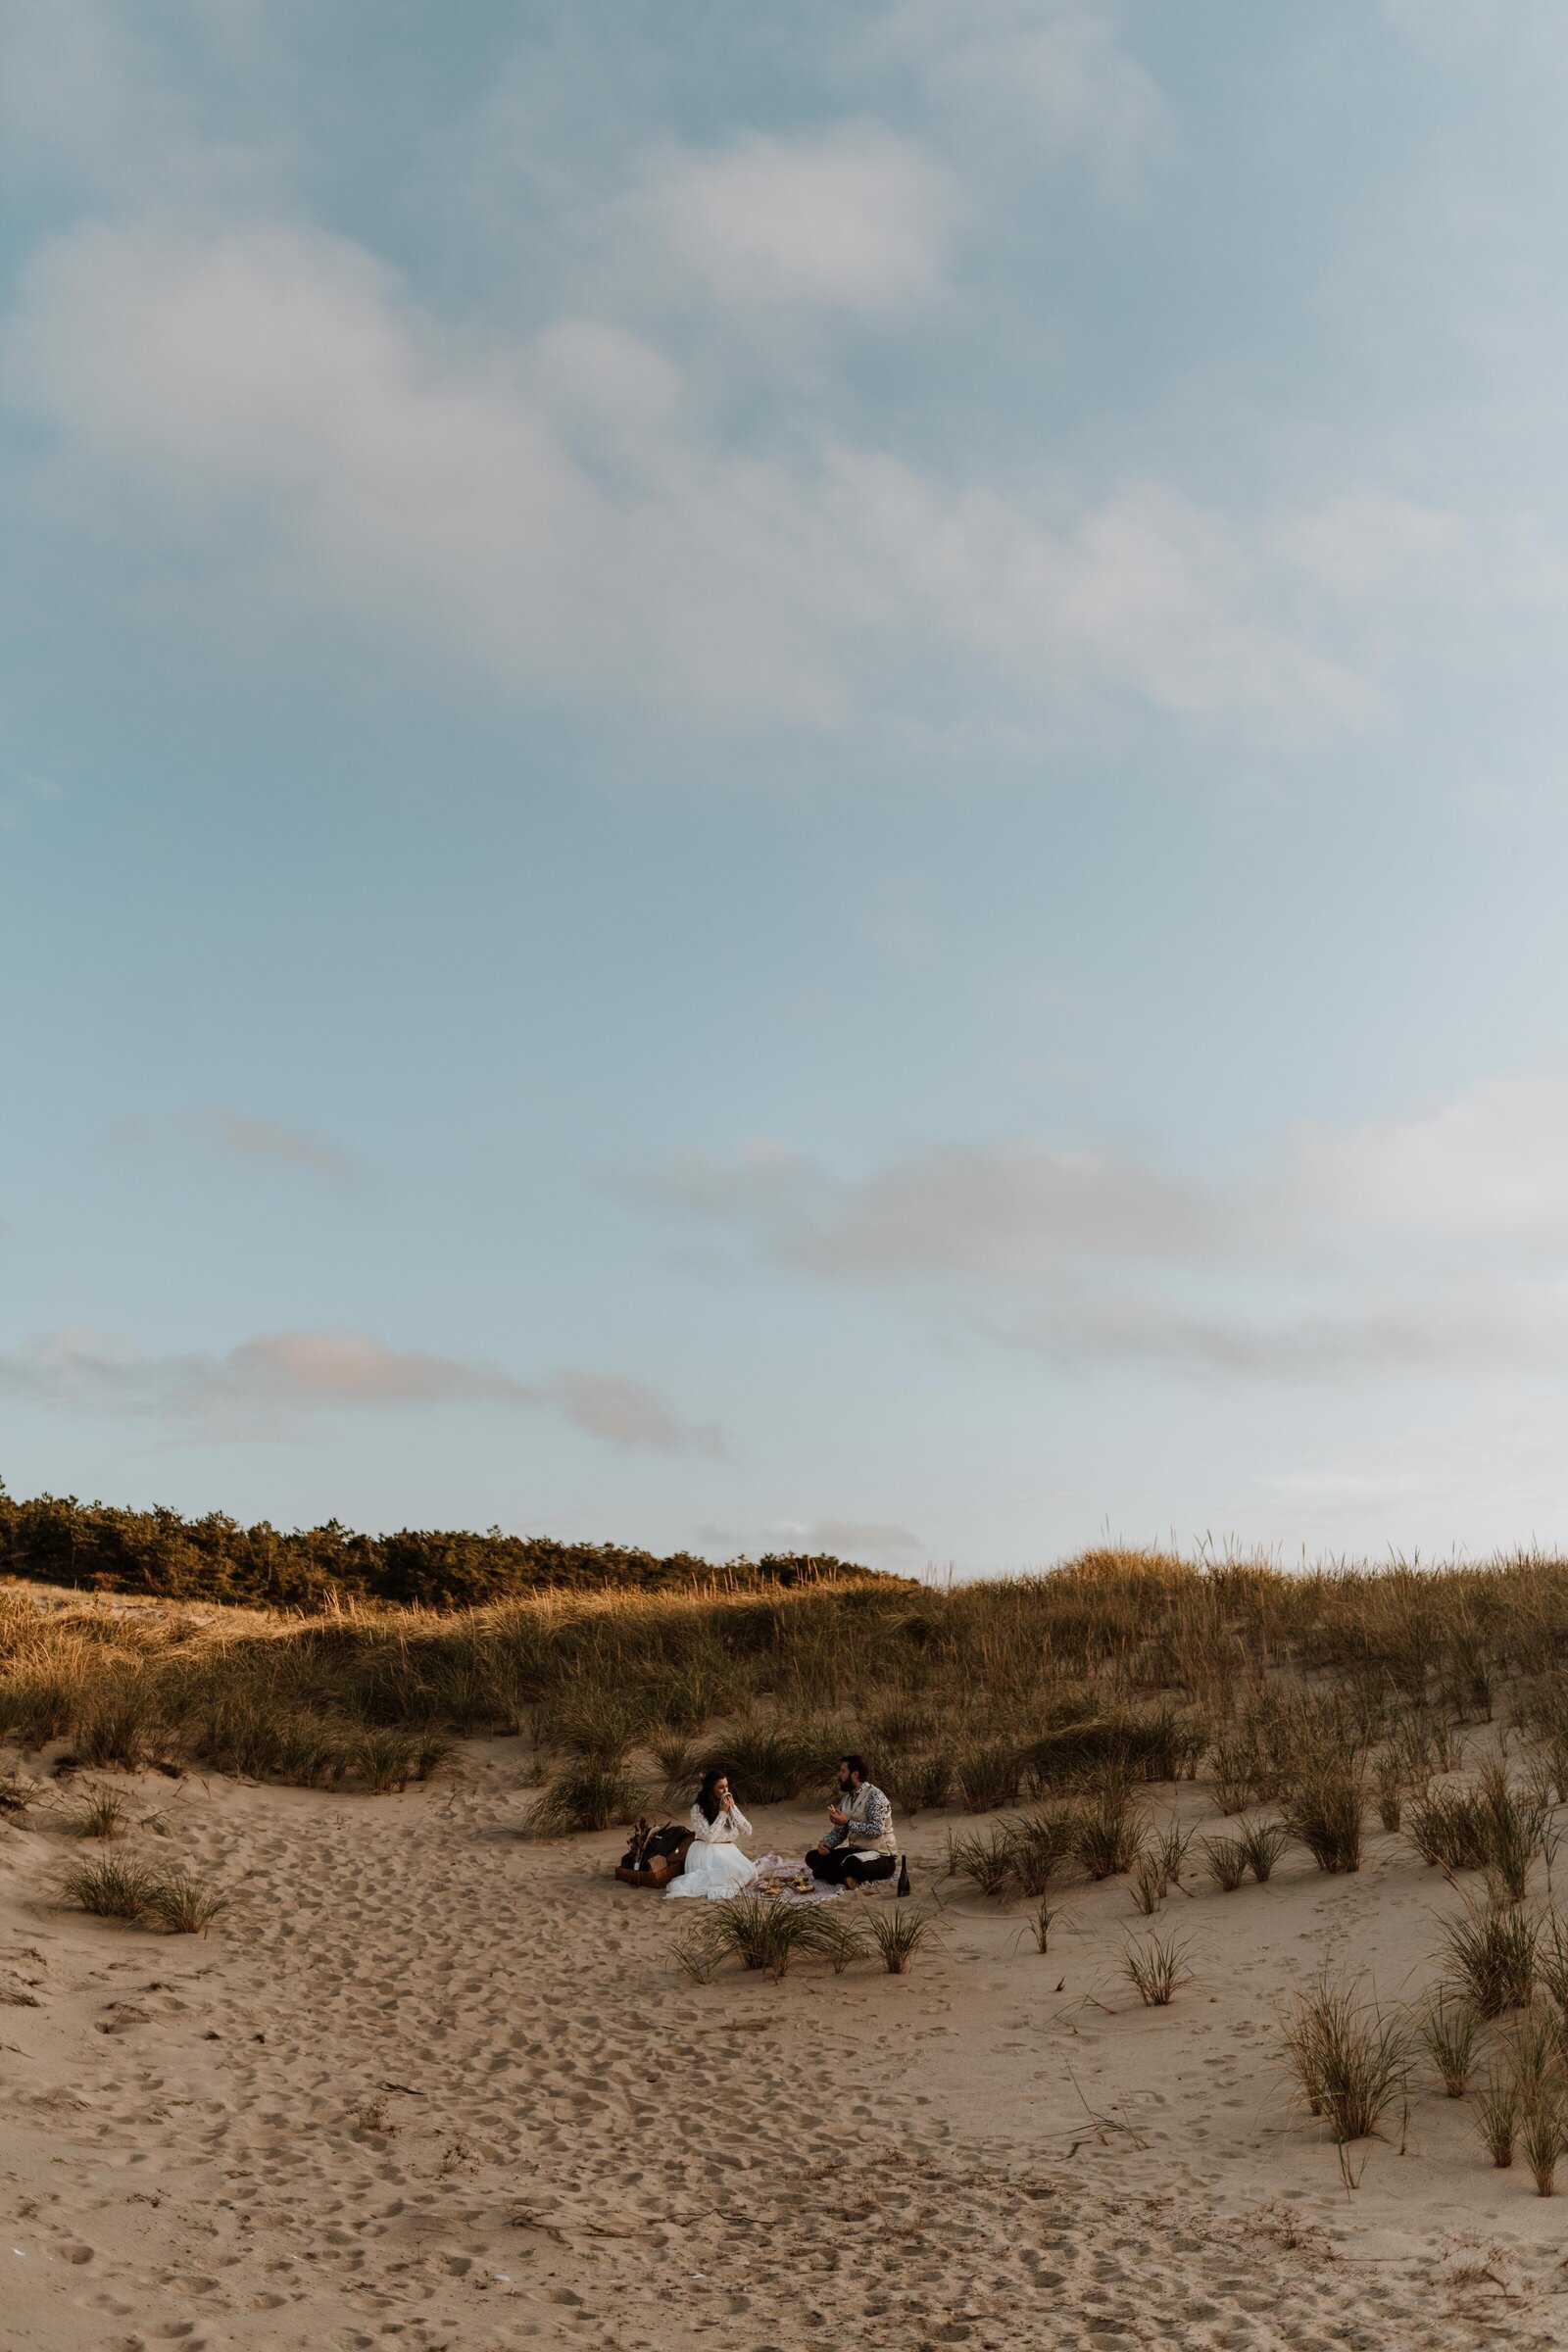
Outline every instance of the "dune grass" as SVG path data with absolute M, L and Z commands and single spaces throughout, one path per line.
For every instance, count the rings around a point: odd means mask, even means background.
M 1512 2166 L 1520 2120 L 1520 2099 L 1517 2085 L 1508 2075 L 1494 2071 L 1488 2078 L 1477 2094 L 1475 2109 L 1477 2132 L 1495 2168 L 1507 2169 Z
M 62 1895 L 69 1904 L 94 1915 L 130 1924 L 145 1918 L 158 1884 L 157 1877 L 137 1860 L 111 1854 L 82 1863 L 69 1871 L 62 1882 Z
M 1038 1952 L 1045 1955 L 1049 1952 L 1052 1933 L 1062 1915 L 1061 1905 L 1051 1902 L 1048 1898 L 1042 1898 L 1031 1910 L 1028 1920 L 1028 1930 Z
M 158 1877 L 148 1895 L 148 1914 L 166 1933 L 181 1935 L 203 1934 L 227 1906 L 228 1898 L 192 1874 L 177 1868 Z
M 684 1788 L 710 1758 L 729 1768 L 743 1805 L 819 1790 L 838 1751 L 858 1748 L 904 1816 L 948 1805 L 1004 1819 L 1007 1848 L 986 1845 L 979 1883 L 1034 1901 L 1061 1872 L 1127 1877 L 1150 1893 L 1181 1883 L 1147 1824 L 1141 1790 L 1199 1775 L 1266 1877 L 1283 1829 L 1327 1872 L 1358 1868 L 1370 1808 L 1449 1873 L 1480 1872 L 1495 1905 L 1518 1907 L 1546 1847 L 1545 1806 L 1568 1779 L 1568 1562 L 1526 1554 L 1464 1569 L 1286 1572 L 1248 1559 L 1195 1563 L 1156 1552 L 1101 1549 L 1041 1575 L 934 1590 L 875 1577 L 533 1592 L 468 1609 L 391 1607 L 329 1590 L 330 1608 L 307 1615 L 163 1603 L 139 1607 L 0 1586 L 0 1738 L 28 1752 L 65 1740 L 94 1769 L 152 1764 L 395 1794 L 442 1768 L 457 1739 L 525 1733 L 551 1783 L 536 1819 L 552 1835 L 610 1826 L 650 1787 Z M 1452 1779 L 1474 1728 L 1502 1718 L 1515 1728 L 1519 1763 Z M 1259 1829 L 1247 1818 L 1268 1804 L 1280 1817 Z M 1036 1829 L 1006 1828 L 1024 1806 Z
M 1296 1998 L 1281 2028 L 1283 2046 L 1310 2114 L 1326 2118 L 1334 2140 L 1342 2146 L 1371 2135 L 1392 2104 L 1403 2093 L 1409 2075 L 1410 2032 L 1401 2018 L 1386 2016 L 1357 1984 L 1323 1976 Z
M 1110 1869 L 1098 1867 L 1125 1837 L 1124 1808 L 1112 1798 L 1108 1815 L 1102 1806 L 1090 1819 L 1081 1805 L 1063 1803 L 1008 1818 L 984 1832 L 948 1833 L 948 1877 L 966 1875 L 983 1895 L 1003 1898 L 1043 1896 L 1069 1860 L 1090 1876 L 1108 1877 Z
M 1523 2102 L 1520 2144 L 1540 2196 L 1554 2194 L 1557 2164 L 1568 2138 L 1568 2107 L 1561 2084 L 1556 2082 L 1544 2084 Z
M 998 1826 L 984 1836 L 948 1834 L 948 1877 L 967 1876 L 982 1895 L 1005 1898 L 1018 1890 L 1015 1840 L 1007 1829 Z
M 1127 1784 L 1116 1780 L 1083 1800 L 1068 1814 L 1067 1851 L 1093 1881 L 1131 1873 L 1142 1854 L 1147 1825 L 1146 1816 Z
M 1240 1838 L 1222 1837 L 1203 1840 L 1202 1855 L 1204 1868 L 1222 1892 L 1238 1890 L 1246 1879 L 1248 1864 L 1247 1848 Z
M 1289 1842 L 1289 1833 L 1283 1822 L 1248 1822 L 1242 1826 L 1238 1838 L 1246 1863 L 1257 1884 L 1266 1884 L 1271 1877 L 1274 1867 Z
M 1459 1919 L 1450 1922 L 1445 1933 L 1449 1965 L 1480 2019 L 1490 2022 L 1510 2010 L 1528 2009 L 1534 1994 L 1542 1927 L 1540 1919 L 1515 1905 L 1499 1909 L 1470 1901 Z
M 1154 1856 L 1146 1852 L 1141 1858 L 1132 1877 L 1130 1889 L 1135 1908 L 1146 1917 L 1152 1916 L 1160 1909 L 1168 1893 L 1170 1883 Z
M 157 1870 L 128 1855 L 110 1853 L 82 1862 L 66 1873 L 61 1885 L 62 1899 L 74 1908 L 126 1925 L 151 1925 L 172 1934 L 204 1933 L 226 1906 L 227 1899 L 200 1878 L 180 1868 Z
M 1521 1904 L 1526 1898 L 1534 1864 L 1546 1854 L 1550 1838 L 1550 1802 L 1539 1786 L 1534 1790 L 1513 1785 L 1501 1754 L 1484 1760 L 1473 1786 L 1432 1788 L 1410 1806 L 1406 1832 L 1426 1861 L 1441 1868 L 1449 1879 L 1466 1870 L 1483 1872 L 1494 1904 Z
M 888 1974 L 906 1975 L 916 1954 L 936 1941 L 936 1927 L 930 1916 L 917 1912 L 907 1901 L 898 1901 L 889 1908 L 878 1908 L 870 1914 L 867 1929 L 870 1941 Z
M 905 1817 L 911 1817 L 923 1810 L 941 1809 L 948 1804 L 954 1781 L 954 1760 L 950 1751 L 940 1746 L 922 1746 L 901 1753 L 895 1750 L 882 1772 L 882 1784 L 894 1804 Z
M 1464 2097 L 1473 2067 L 1480 2021 L 1473 2003 L 1449 1986 L 1439 1986 L 1419 2018 L 1419 2032 L 1448 2098 Z
M 1146 2007 L 1164 2007 L 1170 2005 L 1180 1984 L 1193 1975 L 1187 1963 L 1188 1946 L 1175 1935 L 1163 1936 L 1152 1934 L 1129 1942 L 1122 1956 L 1122 1968 Z
M 1285 1792 L 1283 1823 L 1289 1835 L 1305 1844 L 1320 1869 L 1329 1873 L 1353 1873 L 1360 1869 L 1366 1797 L 1363 1770 L 1354 1756 L 1330 1752 L 1310 1762 Z
M 1172 1819 L 1158 1828 L 1152 1828 L 1145 1840 L 1145 1860 L 1157 1874 L 1164 1888 L 1181 1886 L 1196 1833 L 1194 1828 L 1182 1829 Z
M 779 1982 L 800 1953 L 819 1943 L 813 1906 L 795 1905 L 755 1895 L 742 1894 L 710 1906 L 697 1932 L 706 1932 L 719 1954 L 732 1954 L 745 1970 L 765 1971 Z
M 580 1761 L 569 1765 L 546 1787 L 524 1816 L 525 1833 L 538 1839 L 628 1826 L 648 1804 L 648 1791 L 640 1781 L 619 1766 L 593 1761 Z
M 75 1804 L 61 1818 L 60 1827 L 66 1834 L 82 1839 L 111 1840 L 124 1835 L 130 1825 L 130 1808 L 123 1794 L 108 1787 L 99 1786 L 81 1789 Z

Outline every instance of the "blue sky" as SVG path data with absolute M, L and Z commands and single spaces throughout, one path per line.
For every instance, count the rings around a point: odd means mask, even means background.
M 1567 22 L 1546 0 L 1094 6 L 1090 0 L 867 0 L 853 8 L 400 0 L 12 0 L 0 31 L 0 514 L 5 1170 L 0 1185 L 0 1382 L 7 1484 L 305 1522 L 481 1524 L 726 1552 L 826 1544 L 894 1566 L 1021 1567 L 1110 1535 L 1365 1554 L 1568 1539 L 1568 963 L 1560 946 L 1568 830 Z

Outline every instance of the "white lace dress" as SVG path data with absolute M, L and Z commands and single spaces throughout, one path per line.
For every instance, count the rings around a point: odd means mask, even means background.
M 703 1897 L 721 1900 L 745 1890 L 757 1877 L 756 1865 L 740 1852 L 738 1838 L 753 1836 L 752 1825 L 733 1801 L 710 1824 L 697 1804 L 693 1806 L 689 1819 L 694 1834 L 681 1874 L 671 1880 L 665 1889 L 666 1898 Z

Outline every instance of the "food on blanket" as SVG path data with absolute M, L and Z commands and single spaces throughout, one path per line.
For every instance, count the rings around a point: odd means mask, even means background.
M 748 1892 L 766 1898 L 819 1903 L 836 1899 L 841 1889 L 818 1882 L 806 1864 L 795 1858 L 774 1854 L 758 1857 L 757 1874 Z

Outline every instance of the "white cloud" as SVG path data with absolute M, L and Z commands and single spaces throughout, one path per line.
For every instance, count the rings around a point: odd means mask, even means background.
M 1369 1228 L 1477 1244 L 1509 1240 L 1553 1248 L 1568 1242 L 1568 1073 L 1558 1068 L 1503 1074 L 1414 1116 L 1368 1124 L 1343 1133 L 1304 1127 L 1292 1140 L 1295 1178 L 1302 1199 L 1322 1213 Z
M 787 1548 L 853 1559 L 864 1555 L 922 1552 L 925 1548 L 918 1535 L 902 1523 L 826 1517 L 811 1523 L 782 1521 L 774 1532 L 774 1541 Z
M 1373 488 L 1345 493 L 1281 525 L 1281 542 L 1307 577 L 1348 600 L 1383 595 L 1439 565 L 1445 567 L 1457 550 L 1463 532 L 1454 514 Z
M 929 1277 L 1003 1283 L 1029 1282 L 1082 1252 L 1191 1257 L 1213 1252 L 1222 1224 L 1217 1203 L 1200 1188 L 1096 1153 L 1058 1152 L 1028 1144 L 936 1147 L 906 1153 L 854 1184 L 835 1183 L 824 1170 L 776 1147 L 760 1146 L 729 1166 L 696 1154 L 676 1163 L 658 1181 L 671 1197 L 710 1215 L 738 1216 L 760 1225 L 775 1255 L 813 1270 L 878 1282 Z
M 557 1374 L 543 1392 L 575 1426 L 622 1449 L 650 1449 L 672 1453 L 696 1451 L 721 1458 L 727 1450 L 718 1424 L 689 1425 L 681 1421 L 659 1395 L 644 1384 L 626 1378 L 567 1371 Z
M 1166 110 L 1152 76 L 1122 44 L 1112 12 L 1088 0 L 897 0 L 869 36 L 873 52 L 884 62 L 904 62 L 917 70 L 930 99 L 952 119 L 966 143 L 1008 151 L 1021 133 L 1028 136 L 1032 154 L 1044 150 L 1085 160 L 1107 180 L 1119 180 L 1165 129 Z
M 0 1395 L 54 1410 L 144 1418 L 213 1440 L 289 1435 L 318 1412 L 414 1408 L 479 1401 L 555 1412 L 587 1434 L 624 1450 L 723 1453 L 722 1433 L 712 1424 L 689 1427 L 656 1393 L 637 1381 L 564 1371 L 541 1383 L 520 1382 L 499 1367 L 416 1351 L 398 1351 L 363 1333 L 301 1331 L 260 1335 L 220 1355 L 199 1351 L 154 1356 L 92 1333 L 66 1331 L 43 1336 L 0 1356 Z
M 731 1559 L 743 1554 L 754 1556 L 760 1552 L 825 1553 L 848 1559 L 868 1559 L 879 1555 L 922 1553 L 929 1548 L 915 1532 L 899 1522 L 828 1517 L 812 1521 L 782 1519 L 762 1529 L 743 1530 L 711 1522 L 701 1522 L 694 1531 L 695 1540 L 706 1553 Z
M 1454 1530 L 1474 1530 L 1486 1557 L 1494 1545 L 1532 1544 L 1562 1527 L 1568 1499 L 1564 1477 L 1568 1408 L 1561 1395 L 1530 1396 L 1510 1389 L 1505 1397 L 1487 1395 L 1461 1411 L 1394 1419 L 1376 1431 L 1360 1430 L 1337 1446 L 1308 1446 L 1254 1478 L 1253 1517 L 1266 1528 L 1277 1528 L 1282 1507 L 1309 1505 L 1316 1524 L 1340 1531 L 1349 1543 L 1364 1543 L 1369 1522 L 1405 1541 L 1417 1511 L 1451 1543 Z
M 148 201 L 198 206 L 264 198 L 299 160 L 303 61 L 292 106 L 275 104 L 288 85 L 277 25 L 250 0 L 168 0 L 158 8 L 127 9 L 111 0 L 9 0 L 0 14 L 0 177 L 96 208 Z
M 898 666 L 946 664 L 974 685 L 1039 706 L 1066 694 L 1128 693 L 1164 712 L 1294 735 L 1365 722 L 1379 703 L 1366 681 L 1291 619 L 1292 575 L 1270 549 L 1165 487 L 1130 484 L 1077 514 L 1046 514 L 1002 486 L 945 483 L 885 453 L 827 438 L 788 456 L 740 455 L 698 431 L 668 359 L 641 338 L 599 322 L 562 320 L 535 341 L 490 352 L 456 344 L 410 305 L 393 275 L 350 243 L 268 226 L 203 238 L 149 225 L 78 230 L 38 255 L 3 340 L 4 388 L 55 437 L 54 494 L 84 520 L 126 499 L 146 529 L 172 539 L 189 581 L 249 566 L 256 596 L 345 618 L 422 654 L 443 648 L 518 688 L 822 724 L 840 718 L 872 685 L 885 700 Z
M 933 295 L 942 282 L 955 207 L 955 192 L 945 168 L 913 144 L 872 123 L 838 126 L 816 137 L 788 140 L 753 131 L 711 151 L 672 150 L 658 159 L 634 204 L 639 233 L 651 238 L 676 270 L 727 308 L 800 307 L 873 314 L 899 310 Z
M 1298 1128 L 1250 1175 L 1206 1182 L 1108 1152 L 1066 1152 L 1021 1142 L 910 1150 L 852 1178 L 775 1146 L 758 1146 L 729 1164 L 692 1154 L 640 1185 L 644 1198 L 734 1231 L 763 1258 L 836 1284 L 883 1294 L 966 1341 L 1039 1349 L 1071 1364 L 1138 1360 L 1246 1378 L 1341 1379 L 1393 1367 L 1449 1375 L 1504 1366 L 1546 1375 L 1568 1371 L 1568 1072 L 1546 1070 L 1499 1076 L 1428 1112 L 1347 1129 Z
M 1206 1304 L 1171 1296 L 1154 1279 L 1116 1287 L 1078 1283 L 992 1326 L 994 1337 L 1007 1345 L 1037 1348 L 1072 1365 L 1146 1362 L 1229 1377 L 1339 1382 L 1399 1372 L 1473 1375 L 1502 1368 L 1543 1373 L 1568 1373 L 1568 1280 L 1545 1288 L 1507 1282 L 1475 1268 L 1467 1280 L 1427 1292 L 1419 1281 L 1366 1286 L 1343 1269 L 1308 1290 L 1273 1279 L 1269 1267 L 1241 1262 Z

